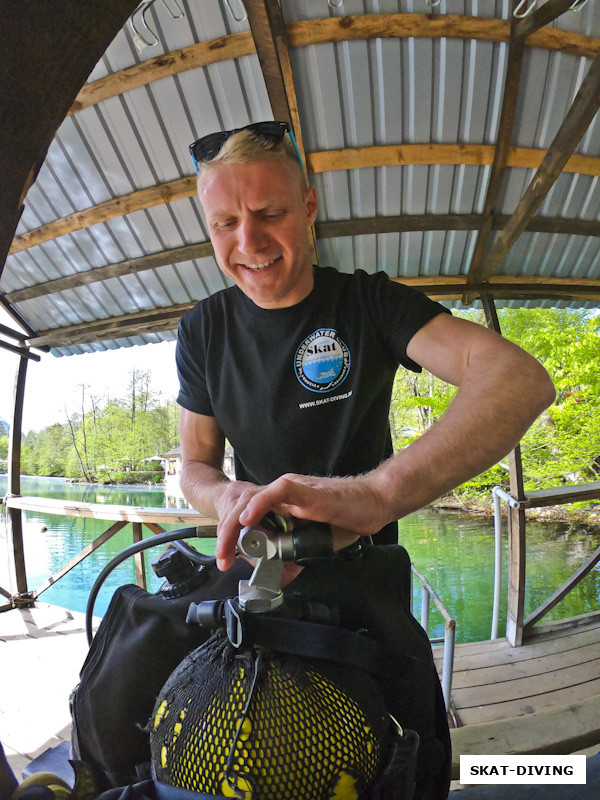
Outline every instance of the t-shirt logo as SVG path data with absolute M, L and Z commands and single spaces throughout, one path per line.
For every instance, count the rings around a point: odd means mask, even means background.
M 350 353 L 347 347 L 339 337 L 334 329 L 317 329 L 302 342 L 295 354 L 295 373 L 301 384 L 310 390 L 316 392 L 327 392 L 331 391 L 341 384 L 347 376 L 350 369 Z

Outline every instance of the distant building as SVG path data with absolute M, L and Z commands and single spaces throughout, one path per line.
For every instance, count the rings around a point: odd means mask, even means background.
M 165 478 L 169 476 L 178 476 L 181 470 L 182 462 L 181 449 L 180 445 L 164 454 L 160 458 L 165 474 Z
M 179 476 L 182 466 L 182 458 L 181 447 L 177 446 L 160 457 L 165 474 L 165 481 L 170 477 Z M 223 468 L 226 475 L 232 480 L 235 478 L 233 452 L 231 446 L 227 443 L 226 445 Z

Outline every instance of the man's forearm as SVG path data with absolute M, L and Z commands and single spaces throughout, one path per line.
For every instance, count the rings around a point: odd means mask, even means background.
M 525 356 L 521 371 L 512 361 L 505 364 L 473 364 L 471 370 L 445 415 L 414 443 L 384 463 L 366 477 L 385 500 L 386 517 L 397 519 L 424 506 L 492 466 L 513 449 L 536 418 L 554 400 L 554 390 L 548 375 L 540 365 Z
M 227 490 L 231 482 L 223 471 L 205 463 L 199 462 L 189 462 L 184 465 L 180 474 L 180 487 L 185 498 L 192 507 L 208 517 L 218 521 L 219 517 L 219 503 L 223 493 Z

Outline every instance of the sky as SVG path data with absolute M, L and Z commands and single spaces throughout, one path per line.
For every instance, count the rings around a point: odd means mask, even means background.
M 65 404 L 70 413 L 80 410 L 81 400 L 81 384 L 91 387 L 87 391 L 96 396 L 117 398 L 125 394 L 130 372 L 133 368 L 151 371 L 151 388 L 156 392 L 162 392 L 166 401 L 167 397 L 175 398 L 178 388 L 175 364 L 175 341 L 101 352 L 57 358 L 48 353 L 41 353 L 41 361 L 29 361 L 27 372 L 23 418 L 23 432 L 37 431 L 54 423 L 66 423 Z M 15 376 L 20 356 L 0 348 L 0 418 L 11 424 Z M 3 317 L 0 322 L 14 329 L 16 324 L 9 318 Z

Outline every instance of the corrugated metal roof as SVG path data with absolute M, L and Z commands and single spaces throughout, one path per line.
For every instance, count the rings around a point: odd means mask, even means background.
M 479 222 L 446 225 L 447 229 L 406 230 L 408 215 L 482 215 L 485 205 L 494 146 L 498 139 L 508 50 L 505 34 L 488 30 L 485 38 L 437 36 L 431 22 L 475 17 L 482 37 L 482 23 L 511 19 L 509 2 L 443 0 L 435 7 L 424 1 L 346 0 L 336 9 L 323 0 L 281 3 L 291 39 L 290 55 L 304 146 L 307 153 L 391 145 L 455 145 L 456 163 L 388 163 L 320 171 L 311 176 L 319 197 L 319 261 L 349 271 L 359 267 L 372 271 L 382 269 L 395 278 L 423 278 L 423 284 L 444 277 L 465 280 L 477 241 Z M 187 143 L 208 132 L 274 117 L 258 56 L 250 53 L 163 77 L 126 90 L 68 116 L 58 130 L 34 185 L 30 188 L 16 237 L 121 197 L 124 213 L 71 230 L 9 255 L 0 280 L 0 290 L 33 330 L 40 333 L 162 309 L 183 308 L 228 284 L 211 255 L 187 258 L 98 280 L 27 298 L 10 296 L 25 288 L 209 240 L 196 196 L 130 209 L 127 197 L 192 175 Z M 581 11 L 563 13 L 549 28 L 575 34 L 575 43 L 562 37 L 557 45 L 526 46 L 511 146 L 543 152 L 550 146 L 600 45 L 600 7 L 592 0 Z M 179 18 L 174 0 L 150 8 L 145 19 L 159 42 L 138 52 L 130 23 L 121 30 L 91 74 L 89 83 L 198 43 L 216 40 L 216 55 L 233 38 L 250 30 L 248 20 L 236 21 L 230 9 L 241 15 L 241 0 L 177 0 L 184 14 Z M 599 282 L 599 232 L 561 231 L 536 230 L 523 232 L 496 272 L 496 277 L 587 280 Z M 540 205 L 538 218 L 599 221 L 600 123 L 596 116 L 574 151 L 589 160 L 563 172 Z M 350 38 L 362 18 L 377 21 L 385 14 L 395 15 L 395 22 L 422 25 L 419 36 L 383 35 L 338 41 L 322 41 L 294 46 L 294 22 L 310 37 L 320 20 L 338 19 L 337 30 Z M 168 329 L 119 335 L 113 330 L 106 340 L 99 334 L 70 338 L 67 331 L 52 347 L 56 356 L 174 338 L 176 315 Z M 505 173 L 495 213 L 510 216 L 534 175 L 535 152 L 525 151 Z M 326 228 L 336 221 L 397 217 L 404 219 L 396 231 L 378 232 L 361 226 L 353 236 Z M 597 305 L 593 300 L 554 300 L 555 304 Z M 500 301 L 511 304 L 547 302 L 520 298 Z M 478 158 L 465 153 L 469 147 L 480 149 Z M 151 38 L 138 19 L 138 31 Z

